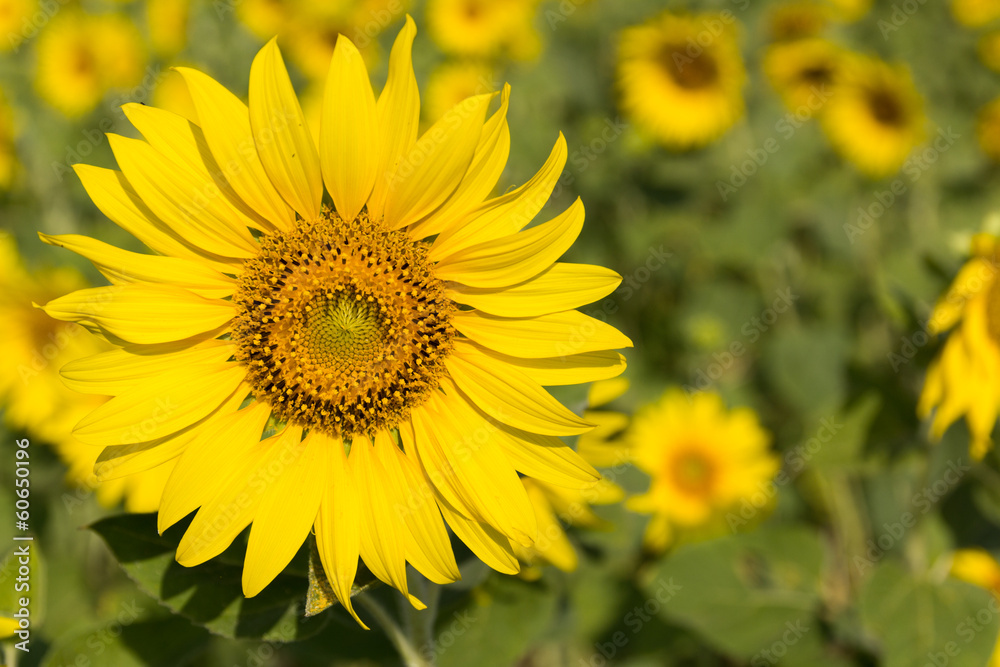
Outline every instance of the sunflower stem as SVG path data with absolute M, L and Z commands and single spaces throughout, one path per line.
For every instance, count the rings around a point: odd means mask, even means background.
M 405 597 L 400 597 L 401 614 L 405 620 L 405 628 L 413 644 L 424 658 L 425 662 L 435 663 L 433 650 L 434 628 L 436 623 L 438 602 L 441 590 L 440 586 L 434 585 L 419 573 L 414 573 L 412 580 L 412 594 L 422 601 L 428 606 L 425 610 L 419 610 L 413 607 Z
M 375 618 L 399 653 L 406 667 L 433 667 L 433 663 L 426 660 L 422 657 L 417 647 L 392 616 L 374 598 L 367 594 L 362 594 L 356 598 Z

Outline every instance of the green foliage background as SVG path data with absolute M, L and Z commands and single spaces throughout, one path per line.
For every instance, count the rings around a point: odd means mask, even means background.
M 976 146 L 975 111 L 1000 92 L 1000 77 L 977 62 L 975 32 L 955 24 L 944 2 L 919 2 L 897 30 L 885 30 L 899 4 L 880 0 L 860 22 L 831 27 L 829 36 L 848 47 L 910 65 L 932 128 L 958 136 L 948 150 L 883 182 L 867 180 L 834 154 L 815 123 L 805 123 L 788 136 L 778 127 L 787 112 L 760 72 L 769 2 L 759 0 L 670 2 L 594 0 L 583 6 L 566 0 L 541 4 L 537 20 L 545 45 L 538 62 L 511 64 L 501 74 L 511 85 L 512 154 L 502 184 L 521 184 L 542 164 L 559 130 L 566 134 L 571 155 L 560 186 L 542 217 L 581 196 L 589 212 L 583 234 L 567 259 L 613 267 L 628 281 L 609 301 L 583 310 L 605 316 L 636 341 L 628 356 L 632 389 L 617 405 L 628 412 L 657 397 L 667 385 L 711 386 L 731 404 L 754 407 L 784 458 L 786 481 L 777 485 L 777 510 L 756 530 L 679 548 L 659 559 L 641 554 L 643 519 L 615 506 L 598 510 L 615 525 L 608 533 L 573 532 L 583 562 L 571 575 L 550 568 L 534 583 L 490 573 L 459 546 L 464 580 L 444 589 L 432 647 L 441 665 L 886 665 L 986 665 L 1000 624 L 989 593 L 947 577 L 949 552 L 973 544 L 1000 551 L 1000 460 L 995 453 L 971 466 L 962 424 L 933 446 L 914 412 L 925 369 L 941 343 L 922 335 L 931 306 L 961 264 L 971 235 L 1000 209 L 1000 174 Z M 170 556 L 181 531 L 157 537 L 152 516 L 119 516 L 63 485 L 63 468 L 51 451 L 37 446 L 33 471 L 35 522 L 46 578 L 45 616 L 21 665 L 390 665 L 398 658 L 381 631 L 362 632 L 339 608 L 301 620 L 307 562 L 305 553 L 259 598 L 245 602 L 239 594 L 240 544 L 209 564 L 187 571 Z M 749 75 L 746 118 L 720 141 L 702 150 L 674 155 L 644 141 L 615 107 L 614 57 L 617 32 L 665 8 L 732 11 L 742 26 L 741 46 Z M 20 121 L 18 152 L 23 168 L 16 188 L 0 196 L 3 229 L 14 236 L 30 268 L 73 263 L 100 285 L 98 274 L 67 253 L 41 244 L 35 233 L 85 233 L 136 250 L 135 242 L 101 216 L 74 177 L 55 167 L 109 119 L 116 133 L 136 135 L 110 102 L 76 124 L 44 106 L 32 92 L 32 55 L 28 49 L 0 58 L 0 82 Z M 227 13 L 221 19 L 210 2 L 195 3 L 185 60 L 199 63 L 238 94 L 245 95 L 249 65 L 259 43 Z M 723 198 L 718 186 L 772 136 L 780 146 L 736 191 Z M 418 2 L 415 68 L 421 84 L 442 55 L 428 38 Z M 859 235 L 859 212 L 883 198 L 897 179 L 903 192 Z M 13 464 L 0 464 L 0 517 L 11 516 Z M 755 324 L 781 294 L 790 294 L 794 307 L 762 327 Z M 99 139 L 84 162 L 113 167 L 108 141 Z M 646 488 L 639 472 L 623 470 L 615 478 L 633 492 Z M 0 440 L 0 461 L 13 461 L 14 432 Z M 395 610 L 397 595 L 382 588 L 372 593 Z M 1 519 L 0 546 L 9 544 L 11 526 Z M 401 20 L 397 19 L 380 38 L 387 48 Z M 666 256 L 656 271 L 645 270 L 651 256 Z M 583 389 L 561 396 L 579 405 Z M 384 80 L 384 58 L 374 80 Z

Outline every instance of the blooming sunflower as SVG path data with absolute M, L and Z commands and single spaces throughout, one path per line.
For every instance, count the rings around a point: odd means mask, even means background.
M 145 4 L 147 28 L 151 47 L 158 55 L 169 57 L 175 55 L 186 46 L 190 13 L 190 0 L 148 0 Z
M 765 53 L 763 68 L 771 84 L 789 109 L 798 112 L 813 114 L 820 110 L 826 99 L 829 87 L 835 83 L 844 57 L 843 48 L 828 40 L 816 38 L 799 40 L 771 45 Z
M 954 421 L 964 414 L 971 434 L 970 453 L 975 459 L 981 459 L 992 447 L 991 433 L 1000 408 L 1000 320 L 997 309 L 1000 305 L 1000 283 L 997 279 L 1000 240 L 990 234 L 976 234 L 971 243 L 971 257 L 964 265 L 947 291 L 936 304 L 927 326 L 929 335 L 936 335 L 955 329 L 946 341 L 940 354 L 929 367 L 918 407 L 918 414 L 925 419 L 935 412 L 931 427 L 931 437 L 938 439 Z
M 838 80 L 830 99 L 826 102 L 822 116 L 823 127 L 834 148 L 864 173 L 873 178 L 881 178 L 891 175 L 900 169 L 913 149 L 924 140 L 926 119 L 923 113 L 923 102 L 914 85 L 908 70 L 902 66 L 893 66 L 873 58 L 856 55 L 844 60 Z
M 759 424 L 756 416 L 748 407 L 727 411 L 721 398 L 714 393 L 702 392 L 689 397 L 681 389 L 671 388 L 656 402 L 643 408 L 636 414 L 627 436 L 635 465 L 652 477 L 647 493 L 629 498 L 626 505 L 632 510 L 653 515 L 647 527 L 645 538 L 648 549 L 661 551 L 675 541 L 723 531 L 727 528 L 727 513 L 741 510 L 740 505 L 760 495 L 779 468 L 779 460 L 769 451 L 769 436 Z
M 198 509 L 177 550 L 181 565 L 196 565 L 221 553 L 251 522 L 243 578 L 244 594 L 254 597 L 284 568 L 314 529 L 320 558 L 334 593 L 352 614 L 351 590 L 360 557 L 376 576 L 407 594 L 406 562 L 436 583 L 459 577 L 444 522 L 489 566 L 511 574 L 519 569 L 512 542 L 529 548 L 538 532 L 535 515 L 518 472 L 544 481 L 591 480 L 598 474 L 558 437 L 586 432 L 592 426 L 554 399 L 542 386 L 585 382 L 615 374 L 625 367 L 617 348 L 632 345 L 617 329 L 573 310 L 614 290 L 621 276 L 600 267 L 557 262 L 582 229 L 584 211 L 579 199 L 554 219 L 525 229 L 551 195 L 568 155 L 561 135 L 542 169 L 522 187 L 488 199 L 503 169 L 509 148 L 506 87 L 498 110 L 486 119 L 493 93 L 466 99 L 417 139 L 419 100 L 410 52 L 416 29 L 409 17 L 391 49 L 387 84 L 376 100 L 360 54 L 349 38 L 338 39 L 329 70 L 318 144 L 311 135 L 274 39 L 261 48 L 250 70 L 249 107 L 204 73 L 182 68 L 201 126 L 155 108 L 127 104 L 123 110 L 147 141 L 109 136 L 121 172 L 80 165 L 76 170 L 97 206 L 159 255 L 133 254 L 85 237 L 48 237 L 106 267 L 114 285 L 75 292 L 43 306 L 56 319 L 78 322 L 118 345 L 115 351 L 77 361 L 70 370 L 74 382 L 115 396 L 79 424 L 74 432 L 83 442 L 106 446 L 104 460 L 123 459 L 137 471 L 177 460 L 158 505 L 161 531 Z M 130 426 L 150 418 L 153 428 L 137 443 Z M 333 206 L 323 205 L 324 184 Z
M 126 17 L 115 15 L 89 16 L 73 8 L 57 14 L 39 37 L 37 48 L 37 68 L 35 86 L 41 98 L 67 116 L 76 117 L 91 111 L 111 88 L 132 87 L 141 81 L 146 58 L 139 32 Z
M 503 56 L 524 61 L 536 56 L 540 47 L 540 38 L 533 25 L 538 0 L 428 0 L 426 14 L 430 33 L 435 42 L 444 52 L 458 55 L 486 57 Z
M 831 11 L 829 7 L 818 3 L 814 0 L 798 0 L 800 1 L 782 3 L 769 9 L 767 17 L 768 31 L 771 39 L 775 41 L 790 41 L 815 37 L 819 35 L 829 23 Z
M 994 161 L 1000 161 L 1000 97 L 985 105 L 979 112 L 977 119 L 976 130 L 977 140 L 982 151 Z
M 1000 601 L 1000 563 L 988 552 L 982 549 L 976 548 L 974 549 L 961 549 L 955 552 L 952 556 L 951 575 L 962 580 L 990 591 Z M 1000 667 L 1000 636 L 998 636 L 997 642 L 987 667 Z
M 1000 18 L 1000 3 L 996 0 L 952 0 L 951 5 L 952 14 L 957 22 L 967 27 L 981 27 Z
M 744 113 L 744 104 L 741 92 L 746 76 L 739 50 L 733 19 L 722 14 L 705 14 L 686 16 L 666 13 L 643 24 L 626 29 L 620 35 L 617 74 L 623 110 L 637 125 L 671 149 L 686 149 L 707 144 L 728 130 Z

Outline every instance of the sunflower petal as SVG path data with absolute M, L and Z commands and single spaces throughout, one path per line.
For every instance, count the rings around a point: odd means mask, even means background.
M 251 127 L 261 162 L 272 183 L 285 200 L 306 220 L 319 217 L 323 190 L 323 184 L 318 154 L 309 128 L 293 88 L 275 37 L 259 51 L 251 67 L 249 89 L 249 107 Z
M 455 533 L 473 552 L 482 561 L 495 570 L 504 574 L 517 574 L 520 570 L 520 565 L 507 538 L 492 527 L 467 518 L 453 509 L 448 503 L 441 501 L 440 508 L 445 520 Z
M 619 376 L 626 369 L 626 361 L 624 356 L 618 352 L 605 350 L 571 355 L 564 357 L 528 359 L 507 355 L 478 345 L 469 341 L 460 339 L 455 341 L 455 345 L 465 350 L 462 354 L 473 354 L 477 352 L 497 361 L 511 365 L 539 384 L 545 386 L 553 386 L 577 384 L 599 381 Z
M 531 359 L 552 358 L 564 358 L 585 353 L 632 347 L 632 341 L 612 326 L 577 311 L 569 311 L 532 318 L 505 318 L 488 315 L 475 311 L 462 311 L 453 316 L 452 323 L 458 331 L 482 346 L 507 355 Z
M 381 139 L 375 100 L 368 74 L 361 55 L 350 40 L 342 36 L 337 40 L 326 83 L 320 139 L 320 156 L 324 181 L 332 197 L 338 214 L 345 220 L 353 220 L 365 205 L 372 191 L 379 163 Z

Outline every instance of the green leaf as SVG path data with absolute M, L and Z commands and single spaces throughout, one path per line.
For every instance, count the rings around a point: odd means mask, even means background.
M 889 561 L 877 568 L 862 591 L 859 603 L 862 622 L 867 631 L 877 639 L 881 647 L 884 667 L 908 667 L 912 665 L 937 664 L 953 667 L 981 667 L 987 663 L 993 651 L 1000 622 L 997 603 L 990 592 L 957 580 L 931 581 L 908 572 L 899 564 Z
M 528 583 L 516 577 L 493 574 L 479 587 L 450 609 L 442 609 L 438 618 L 434 643 L 424 650 L 433 653 L 439 667 L 466 667 L 471 664 L 480 667 L 507 667 L 515 663 L 546 630 L 555 610 L 556 596 L 541 583 Z
M 308 584 L 307 577 L 284 571 L 255 598 L 244 598 L 241 587 L 243 546 L 237 541 L 225 554 L 202 565 L 186 569 L 175 561 L 174 554 L 185 528 L 184 523 L 173 527 L 161 536 L 157 534 L 155 515 L 126 514 L 103 519 L 90 526 L 106 543 L 129 575 L 141 589 L 174 611 L 220 635 L 232 638 L 249 638 L 280 642 L 298 640 L 319 632 L 327 617 L 304 618 L 303 609 Z
M 882 404 L 882 398 L 875 392 L 870 392 L 861 397 L 850 410 L 832 419 L 822 418 L 804 444 L 804 449 L 801 453 L 804 458 L 811 456 L 813 464 L 820 466 L 846 466 L 858 463 L 871 425 Z M 815 448 L 815 453 L 810 452 Z
M 318 615 L 327 609 L 340 604 L 328 580 L 321 564 L 319 553 L 314 539 L 309 538 L 309 554 L 308 587 L 305 606 L 305 616 L 310 617 Z M 351 590 L 351 598 L 382 583 L 366 569 L 358 572 L 358 577 Z M 359 586 L 358 580 L 363 581 Z
M 668 621 L 694 630 L 719 649 L 734 656 L 748 660 L 790 632 L 797 639 L 809 632 L 816 632 L 815 614 L 819 606 L 823 548 L 818 534 L 804 527 L 765 527 L 758 531 L 680 547 L 643 580 L 643 588 L 650 600 L 660 601 L 655 606 Z

